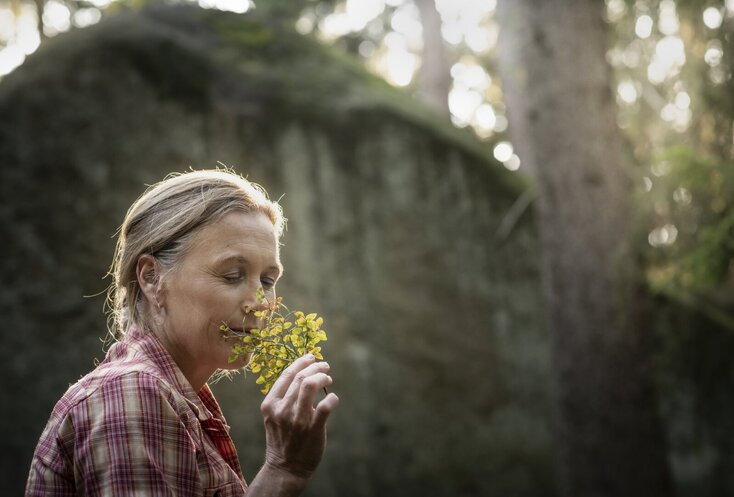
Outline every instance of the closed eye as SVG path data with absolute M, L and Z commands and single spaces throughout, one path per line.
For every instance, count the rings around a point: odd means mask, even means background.
M 263 287 L 263 289 L 270 289 L 274 287 L 276 282 L 273 278 L 266 277 L 261 279 L 261 283 Z
M 242 273 L 237 272 L 239 273 L 232 273 L 224 275 L 223 277 L 227 282 L 231 282 L 232 283 L 240 281 L 243 277 Z

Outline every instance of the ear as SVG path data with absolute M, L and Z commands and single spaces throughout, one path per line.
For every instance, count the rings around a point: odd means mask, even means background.
M 149 254 L 143 254 L 138 259 L 136 269 L 136 276 L 139 287 L 147 300 L 153 307 L 160 307 L 157 296 L 160 286 L 161 277 L 159 264 L 155 257 Z

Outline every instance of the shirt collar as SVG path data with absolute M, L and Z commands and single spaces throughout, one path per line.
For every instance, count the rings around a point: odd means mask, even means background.
M 147 357 L 149 361 L 162 373 L 163 379 L 173 386 L 185 399 L 201 421 L 205 421 L 215 418 L 224 421 L 220 408 L 207 384 L 205 384 L 197 394 L 170 354 L 153 332 L 135 327 L 131 327 L 125 334 L 124 338 L 120 343 Z

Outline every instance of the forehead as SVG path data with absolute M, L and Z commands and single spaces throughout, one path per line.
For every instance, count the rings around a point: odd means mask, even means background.
M 259 212 L 232 212 L 225 215 L 220 219 L 206 226 L 194 235 L 188 254 L 193 257 L 217 258 L 226 253 L 235 255 L 239 254 L 248 255 L 253 253 L 262 258 L 269 258 L 278 261 L 278 242 L 273 224 L 266 214 Z

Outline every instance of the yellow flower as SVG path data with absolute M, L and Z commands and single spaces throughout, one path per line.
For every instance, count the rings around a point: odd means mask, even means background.
M 238 342 L 233 345 L 229 361 L 233 362 L 247 355 L 252 354 L 245 369 L 253 373 L 260 373 L 255 383 L 262 386 L 261 393 L 266 394 L 283 371 L 296 359 L 309 352 L 322 361 L 321 347 L 315 345 L 326 340 L 326 334 L 321 328 L 324 320 L 315 313 L 306 314 L 300 311 L 290 312 L 284 315 L 280 311 L 281 306 L 286 309 L 280 298 L 273 302 L 268 302 L 264 293 L 260 287 L 256 295 L 260 304 L 267 303 L 268 310 L 254 311 L 254 315 L 264 320 L 264 327 L 251 329 L 249 335 L 242 336 Z M 220 329 L 225 336 L 232 336 L 233 332 L 226 324 L 221 324 Z M 253 312 L 250 308 L 245 313 Z

